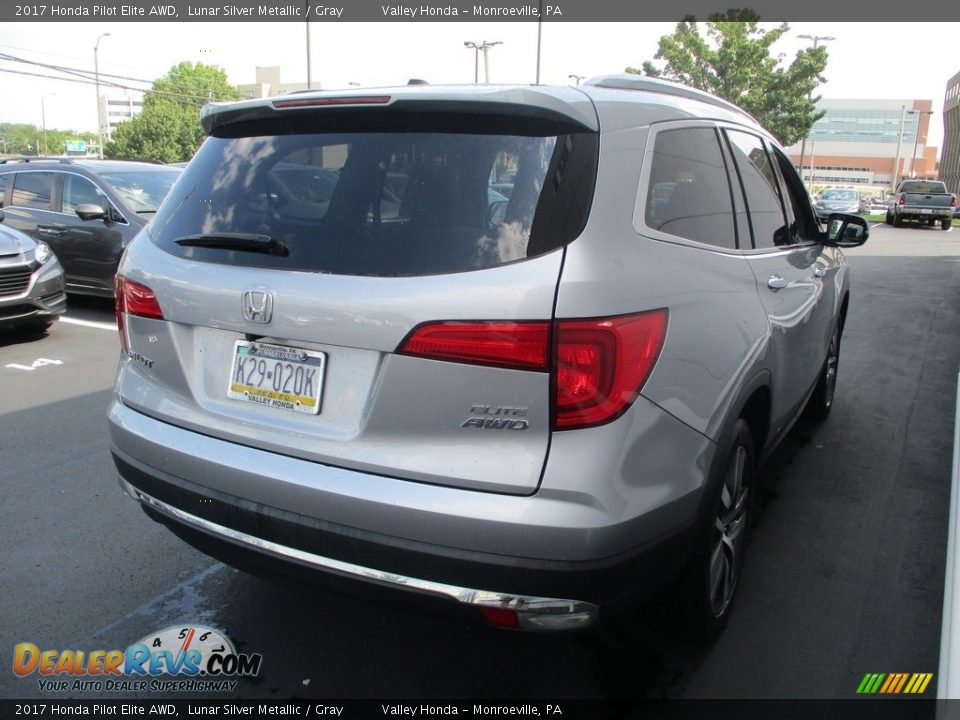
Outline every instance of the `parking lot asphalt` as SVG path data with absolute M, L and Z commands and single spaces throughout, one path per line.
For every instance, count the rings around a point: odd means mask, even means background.
M 241 682 L 232 696 L 247 698 L 445 698 L 456 697 L 523 698 L 852 698 L 866 672 L 937 672 L 957 369 L 960 363 L 960 232 L 879 226 L 864 247 L 848 252 L 854 292 L 842 345 L 837 401 L 831 418 L 821 427 L 798 426 L 766 466 L 737 607 L 730 626 L 712 647 L 693 646 L 662 625 L 657 607 L 611 634 L 540 636 L 486 630 L 452 619 L 268 581 L 233 570 L 189 548 L 146 516 L 119 490 L 110 457 L 105 415 L 119 349 L 110 303 L 72 300 L 67 319 L 39 340 L 0 335 L 0 542 L 5 591 L 0 596 L 0 698 L 63 697 L 9 671 L 14 643 L 30 641 L 42 648 L 118 649 L 172 624 L 202 624 L 223 629 L 243 651 L 263 654 L 261 675 Z

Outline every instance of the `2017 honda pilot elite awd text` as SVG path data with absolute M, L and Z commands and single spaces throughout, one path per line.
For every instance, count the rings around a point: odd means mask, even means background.
M 669 578 L 680 577 L 693 624 L 710 631 L 726 623 L 739 574 L 754 470 L 805 407 L 823 418 L 832 402 L 850 279 L 840 247 L 864 242 L 867 225 L 860 217 L 835 216 L 828 236 L 820 231 L 803 186 L 783 151 L 746 113 L 707 94 L 647 78 L 605 77 L 579 87 L 409 87 L 374 92 L 314 93 L 207 106 L 201 119 L 208 138 L 145 231 L 127 249 L 119 271 L 117 293 L 123 351 L 109 414 L 115 460 L 127 492 L 153 517 L 210 554 L 274 573 L 308 568 L 317 579 L 374 584 L 459 603 L 493 625 L 531 629 L 578 628 Z

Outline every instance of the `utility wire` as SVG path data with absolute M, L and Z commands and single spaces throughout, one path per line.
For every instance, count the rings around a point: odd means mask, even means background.
M 0 72 L 38 77 L 54 80 L 90 84 L 95 84 L 95 80 L 89 71 L 36 62 L 14 57 L 4 53 L 0 53 L 0 59 L 12 62 L 17 62 L 71 75 L 77 77 L 60 77 L 4 68 L 0 68 Z M 106 75 L 101 73 L 100 85 L 142 93 L 149 93 L 159 96 L 187 100 L 207 102 L 217 100 L 224 100 L 228 98 L 213 98 L 208 96 L 192 95 L 134 87 L 102 79 Z M 148 81 L 112 75 L 106 76 L 125 79 L 146 84 L 153 84 Z

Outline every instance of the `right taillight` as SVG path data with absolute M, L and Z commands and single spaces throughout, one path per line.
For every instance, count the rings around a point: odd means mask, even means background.
M 118 274 L 115 278 L 114 289 L 116 318 L 122 346 L 124 351 L 128 350 L 128 345 L 125 324 L 125 314 L 157 319 L 163 319 L 163 314 L 155 294 L 150 288 L 144 285 L 130 280 Z
M 555 392 L 554 428 L 559 429 L 575 429 L 603 424 L 618 418 L 635 400 L 659 357 L 666 331 L 668 314 L 666 308 L 640 314 L 588 320 L 561 320 L 556 323 L 554 372 Z
M 426 323 L 415 328 L 399 346 L 397 353 L 437 360 L 528 371 L 548 371 L 552 374 L 554 430 L 566 430 L 601 425 L 617 418 L 633 403 L 657 361 L 665 337 L 668 314 L 666 308 L 637 314 L 602 318 L 557 320 L 552 324 L 543 321 L 523 322 L 491 322 L 483 321 Z

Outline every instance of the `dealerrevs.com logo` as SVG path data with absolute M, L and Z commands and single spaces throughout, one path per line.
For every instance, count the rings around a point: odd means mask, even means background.
M 262 655 L 237 653 L 232 642 L 221 631 L 201 626 L 175 626 L 147 636 L 123 650 L 43 650 L 28 641 L 14 646 L 13 672 L 23 678 L 38 674 L 38 690 L 45 691 L 141 692 L 146 691 L 174 692 L 231 691 L 237 687 L 239 677 L 253 677 L 259 674 L 262 661 Z

